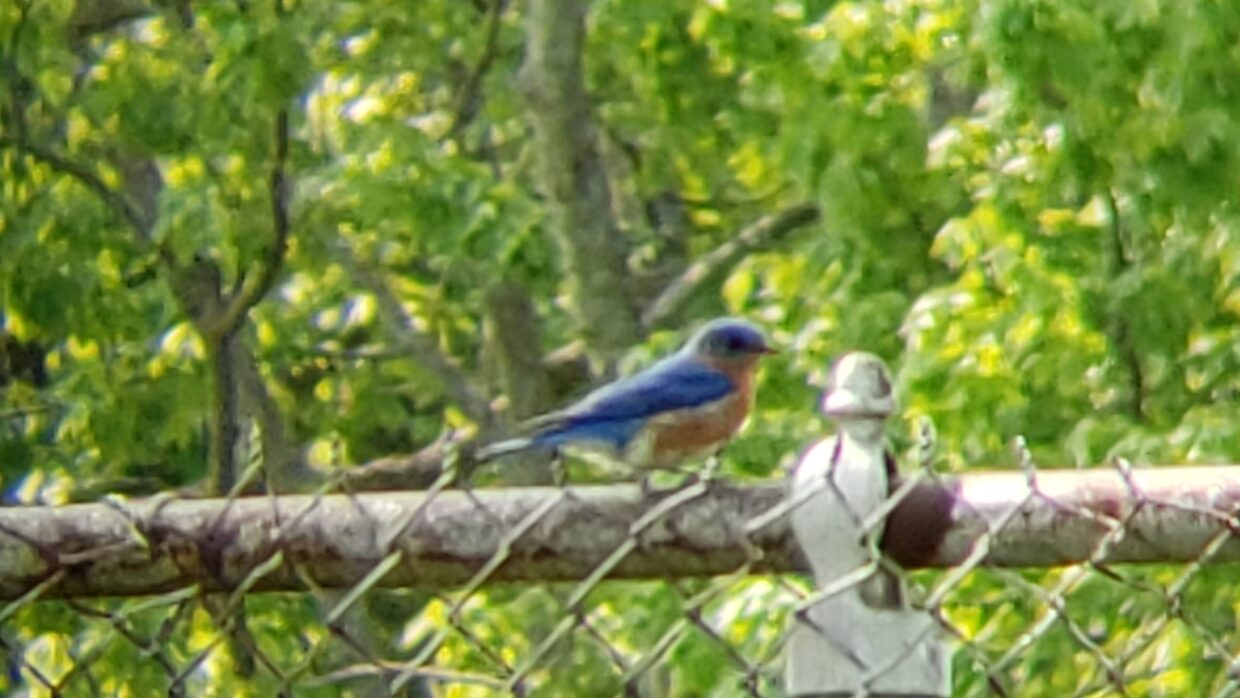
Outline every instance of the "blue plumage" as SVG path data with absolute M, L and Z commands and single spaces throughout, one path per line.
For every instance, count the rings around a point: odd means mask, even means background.
M 641 372 L 598 389 L 570 407 L 536 418 L 527 425 L 528 435 L 496 443 L 476 452 L 479 461 L 533 448 L 555 448 L 571 444 L 596 444 L 623 456 L 642 431 L 656 422 L 674 430 L 683 422 L 688 439 L 676 447 L 688 446 L 704 439 L 710 443 L 730 437 L 748 409 L 752 393 L 749 377 L 758 356 L 772 352 L 761 333 L 744 320 L 722 319 L 706 324 L 681 350 Z M 740 406 L 741 412 L 714 411 L 727 400 Z M 646 457 L 660 462 L 681 457 L 670 452 L 663 455 L 647 453 Z M 667 444 L 678 441 L 673 436 Z
M 533 446 L 553 446 L 575 441 L 602 441 L 619 451 L 623 449 L 649 418 L 672 411 L 697 407 L 723 398 L 733 390 L 733 383 L 725 374 L 704 364 L 694 356 L 678 353 L 644 371 L 601 388 L 566 410 L 545 416 L 534 423 L 535 433 L 530 436 Z

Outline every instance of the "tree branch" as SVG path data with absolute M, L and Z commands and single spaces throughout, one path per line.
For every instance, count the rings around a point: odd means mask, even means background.
M 1132 417 L 1139 422 L 1147 421 L 1145 406 L 1146 381 L 1140 353 L 1136 347 L 1127 313 L 1122 304 L 1116 304 L 1109 323 L 1109 334 L 1120 355 L 1122 364 L 1128 373 L 1129 384 L 1132 393 L 1129 408 Z M 1131 264 L 1127 247 L 1124 240 L 1123 229 L 1118 203 L 1113 190 L 1107 189 L 1106 200 L 1111 221 L 1111 237 L 1110 244 L 1109 265 L 1112 279 L 1117 279 L 1128 270 Z
M 518 283 L 503 282 L 488 289 L 485 298 L 484 332 L 489 355 L 493 356 L 501 387 L 510 402 L 508 411 L 515 419 L 526 419 L 548 410 L 552 405 L 554 395 L 547 371 L 543 364 L 542 347 L 537 316 L 526 289 Z
M 158 174 L 146 160 L 118 164 L 125 179 L 142 205 L 136 204 L 122 192 L 111 188 L 88 167 L 41 146 L 0 135 L 0 146 L 14 149 L 77 181 L 94 194 L 130 226 L 141 242 L 149 242 L 157 209 Z M 284 436 L 283 419 L 267 391 L 251 355 L 244 347 L 232 352 L 239 365 L 229 365 L 227 372 L 239 378 L 247 410 L 253 412 L 262 425 L 265 458 L 275 457 L 273 473 L 278 488 L 297 479 L 297 452 Z M 220 313 L 221 293 L 219 271 L 211 261 L 201 258 L 183 266 L 161 249 L 160 259 L 170 288 L 181 309 L 198 328 L 206 316 Z M 287 157 L 287 122 L 286 117 L 277 124 L 277 156 L 271 182 L 276 244 L 270 248 L 263 270 L 241 300 L 262 297 L 278 274 L 284 255 L 289 231 L 287 182 L 284 167 Z M 411 482 L 433 481 L 441 466 L 442 454 L 437 452 L 431 455 L 413 458 L 414 470 L 399 472 L 396 464 L 408 465 L 410 459 L 390 460 L 378 464 L 373 475 L 357 475 L 359 487 L 379 489 L 395 484 L 406 485 Z M 446 392 L 466 401 L 457 404 L 472 417 L 490 416 L 485 400 L 477 390 L 459 389 Z M 163 488 L 156 480 L 133 483 L 135 493 Z M 233 391 L 225 390 L 224 411 L 236 415 L 236 403 L 226 397 Z M 249 309 L 234 298 L 231 313 L 242 313 Z M 461 380 L 468 380 L 456 367 L 448 364 Z M 216 449 L 226 450 L 222 443 L 216 443 Z M 217 477 L 228 477 L 223 472 L 216 472 Z M 287 473 L 278 465 L 289 465 Z M 208 322 L 209 327 L 218 327 L 217 323 Z M 480 414 L 478 405 L 486 410 Z
M 418 330 L 399 300 L 384 281 L 359 261 L 346 243 L 335 245 L 337 260 L 356 281 L 376 298 L 380 313 L 401 349 L 413 358 L 421 367 L 435 375 L 440 381 L 449 400 L 472 419 L 485 427 L 491 424 L 493 416 L 485 395 L 455 363 L 443 353 L 433 341 Z
M 179 295 L 207 344 L 213 382 L 213 397 L 211 444 L 211 492 L 223 496 L 234 487 L 239 470 L 236 449 L 241 432 L 244 367 L 253 360 L 238 333 L 250 310 L 267 295 L 283 265 L 289 238 L 288 187 L 285 170 L 288 153 L 288 112 L 281 108 L 275 119 L 275 155 L 270 181 L 270 191 L 273 219 L 273 239 L 264 256 L 257 271 L 247 274 L 237 290 L 230 295 L 217 287 L 209 293 L 194 292 L 183 281 L 183 275 L 173 276 L 174 286 L 182 289 Z M 218 278 L 218 271 L 213 263 L 203 260 L 202 264 L 210 266 Z M 177 274 L 177 265 L 171 264 L 170 273 Z
M 202 256 L 184 265 L 163 245 L 154 248 L 175 299 L 208 344 L 213 387 L 210 488 L 221 495 L 229 489 L 235 475 L 234 460 L 243 399 L 251 398 L 246 406 L 262 421 L 266 456 L 280 455 L 274 466 L 291 460 L 278 411 L 266 391 L 252 356 L 236 334 L 250 309 L 268 293 L 283 264 L 289 235 L 288 188 L 285 171 L 289 146 L 288 110 L 277 113 L 275 129 L 276 153 L 271 179 L 274 239 L 257 273 L 246 278 L 239 291 L 230 298 L 223 293 L 219 269 L 212 261 Z M 158 214 L 158 198 L 162 183 L 158 169 L 150 159 L 118 155 L 113 162 L 124 184 L 121 190 L 113 189 L 90 167 L 59 154 L 49 148 L 18 138 L 0 136 L 0 147 L 13 148 L 80 182 L 131 227 L 138 241 L 149 248 Z M 127 17 L 129 12 L 117 4 L 77 3 L 75 13 L 88 6 L 109 11 L 108 27 L 114 19 Z M 97 27 L 96 23 L 82 21 L 81 27 Z
M 485 42 L 482 51 L 456 95 L 452 122 L 447 134 L 447 138 L 454 138 L 470 124 L 481 110 L 482 93 L 481 88 L 482 80 L 493 65 L 499 53 L 499 37 L 503 14 L 507 7 L 509 0 L 490 0 L 488 11 Z
M 735 237 L 693 263 L 676 279 L 672 281 L 642 315 L 642 323 L 648 331 L 674 322 L 680 313 L 703 291 L 718 285 L 726 274 L 747 255 L 757 249 L 773 244 L 789 232 L 818 221 L 821 210 L 814 204 L 802 203 L 764 217 L 743 229 Z
M 343 471 L 345 488 L 350 492 L 405 490 L 426 490 L 442 476 L 451 448 L 460 448 L 458 465 L 462 473 L 470 473 L 476 464 L 472 457 L 472 450 L 454 442 L 451 433 L 445 432 L 439 439 L 417 452 L 409 455 L 381 458 Z
M 591 106 L 582 75 L 582 56 L 586 27 L 585 19 L 587 4 L 578 0 L 533 0 L 528 4 L 526 57 L 519 79 L 527 100 L 528 114 L 534 128 L 536 151 L 541 164 L 536 179 L 547 200 L 551 231 L 559 244 L 570 286 L 571 307 L 592 353 L 608 362 L 641 339 L 642 329 L 626 282 L 628 245 L 615 224 L 610 204 L 609 183 L 600 152 Z
M 255 418 L 261 430 L 262 449 L 269 491 L 277 492 L 295 491 L 310 475 L 298 446 L 290 441 L 284 415 L 270 393 L 253 354 L 243 348 L 237 355 L 236 376 L 239 384 L 243 410 Z
M 240 390 L 237 367 L 244 349 L 235 331 L 219 337 L 208 340 L 207 356 L 210 363 L 210 373 L 212 381 L 212 393 L 210 443 L 210 468 L 208 491 L 212 496 L 226 496 L 236 484 L 239 472 L 237 446 L 241 432 Z
M 555 399 L 549 374 L 543 363 L 539 324 L 533 303 L 524 287 L 514 282 L 502 282 L 488 289 L 485 298 L 484 333 L 486 338 L 486 353 L 498 376 L 500 385 L 508 400 L 507 415 L 518 420 L 527 419 L 550 409 Z M 535 456 L 514 459 L 504 467 L 504 485 L 551 484 L 555 475 L 545 459 Z
M 232 296 L 218 318 L 212 319 L 212 325 L 217 332 L 224 333 L 235 331 L 245 320 L 248 311 L 264 298 L 270 290 L 283 267 L 287 252 L 290 231 L 289 208 L 289 185 L 286 172 L 289 144 L 289 117 L 287 109 L 281 109 L 277 114 L 275 122 L 275 156 L 270 177 L 270 196 L 272 209 L 273 231 L 272 243 L 266 250 L 257 272 L 247 275 L 239 291 Z
M 110 187 L 88 167 L 42 146 L 0 135 L 0 146 L 17 150 L 50 167 L 55 171 L 73 178 L 92 192 L 109 208 L 142 235 L 148 230 L 145 221 L 139 210 L 120 193 Z
M 67 33 L 71 45 L 77 46 L 93 35 L 110 30 L 122 23 L 138 19 L 156 11 L 155 5 L 141 0 L 77 0 L 74 4 L 73 10 L 67 22 Z
M 27 138 L 26 112 L 28 107 L 28 99 L 35 90 L 35 84 L 21 72 L 18 61 L 24 36 L 29 25 L 32 4 L 31 0 L 18 0 L 15 4 L 19 15 L 13 26 L 4 48 L 4 53 L 0 58 L 0 73 L 7 84 L 9 101 L 6 121 L 8 126 L 16 135 L 16 140 L 23 141 Z

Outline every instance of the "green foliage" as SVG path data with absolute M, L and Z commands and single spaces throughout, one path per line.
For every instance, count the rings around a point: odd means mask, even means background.
M 686 204 L 683 254 L 700 258 L 760 215 L 808 198 L 823 206 L 824 222 L 743 260 L 692 314 L 743 313 L 764 323 L 786 351 L 763 368 L 756 416 L 726 456 L 725 472 L 739 479 L 772 479 L 824 429 L 812 406 L 831 358 L 848 349 L 876 350 L 896 367 L 903 410 L 896 441 L 923 415 L 934 419 L 948 470 L 1011 466 L 1010 442 L 1024 434 L 1040 465 L 1093 465 L 1117 455 L 1148 463 L 1223 462 L 1240 451 L 1232 404 L 1240 388 L 1240 73 L 1235 68 L 1240 5 L 1209 0 L 1081 3 L 1053 0 L 785 3 L 616 0 L 592 5 L 585 71 L 614 188 L 615 216 L 640 272 L 676 252 L 643 211 L 668 192 Z M 272 234 L 271 173 L 276 151 L 276 112 L 290 111 L 294 233 L 282 278 L 241 332 L 293 434 L 317 459 L 356 462 L 420 449 L 452 426 L 470 426 L 436 374 L 396 351 L 376 300 L 338 261 L 341 244 L 384 280 L 431 343 L 495 396 L 482 338 L 484 290 L 502 279 L 522 282 L 543 322 L 541 344 L 549 351 L 579 336 L 565 312 L 560 254 L 549 235 L 517 79 L 525 37 L 521 6 L 505 9 L 492 33 L 486 3 L 284 2 L 193 3 L 190 24 L 170 2 L 118 23 L 91 24 L 89 15 L 137 3 L 56 1 L 0 4 L 0 334 L 41 347 L 45 381 L 0 360 L 0 483 L 9 502 L 62 502 L 76 485 L 102 478 L 151 477 L 172 488 L 205 476 L 210 385 L 203 344 L 171 291 L 161 254 L 214 262 L 227 289 L 260 261 Z M 1134 570 L 1122 584 L 1091 571 L 1072 587 L 1066 616 L 997 673 L 1025 695 L 1103 695 L 1108 678 L 1072 629 L 1073 623 L 1129 677 L 1134 695 L 1200 695 L 1220 688 L 1231 658 L 1215 656 L 1236 624 L 1225 572 L 1203 572 L 1172 603 L 1163 594 L 1177 570 Z M 770 661 L 794 595 L 779 582 L 749 580 L 702 604 L 701 616 L 723 642 L 682 614 L 695 586 L 611 584 L 589 598 L 588 622 L 632 659 L 674 633 L 652 676 L 672 695 L 743 695 L 745 676 L 729 654 Z M 8 619 L 2 640 L 54 680 L 87 655 L 90 668 L 67 683 L 68 695 L 113 691 L 121 678 L 135 696 L 165 691 L 168 679 L 132 643 L 63 604 L 42 604 Z M 954 656 L 959 695 L 985 694 L 988 667 L 1049 609 L 1038 594 L 1070 571 L 1022 576 L 973 575 L 947 613 L 970 645 Z M 514 669 L 565 616 L 559 589 L 488 590 L 461 610 L 475 637 L 450 636 L 435 663 L 488 676 Z M 601 695 L 623 691 L 622 674 L 605 647 L 577 630 L 528 675 L 536 695 Z M 305 598 L 255 597 L 246 603 L 255 642 L 287 671 L 329 633 Z M 149 241 L 103 195 L 139 178 L 134 165 L 151 160 L 161 173 Z M 272 677 L 240 678 L 218 652 L 186 683 L 192 692 L 271 694 Z M 183 668 L 220 632 L 199 612 L 164 640 L 170 663 Z M 141 637 L 155 638 L 170 611 L 138 601 L 99 604 Z M 397 647 L 411 654 L 447 621 L 439 599 L 409 620 Z M 631 369 L 674 347 L 681 333 L 658 332 L 622 362 Z M 7 675 L 4 692 L 32 684 Z

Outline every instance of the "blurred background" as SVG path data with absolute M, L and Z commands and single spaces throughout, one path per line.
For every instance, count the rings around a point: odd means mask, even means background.
M 1240 382 L 1240 5 L 1206 0 L 977 0 L 850 2 L 473 0 L 365 1 L 6 0 L 0 7 L 0 481 L 7 504 L 91 502 L 108 493 L 303 491 L 347 482 L 356 489 L 426 487 L 446 457 L 468 460 L 469 448 L 672 350 L 702 321 L 725 313 L 754 319 L 784 351 L 763 364 L 755 416 L 723 458 L 724 475 L 742 483 L 780 478 L 799 452 L 828 429 L 815 408 L 830 360 L 849 349 L 876 351 L 893 366 L 902 407 L 890 435 L 904 453 L 921 417 L 934 421 L 941 471 L 1014 467 L 1013 438 L 1024 435 L 1039 467 L 1089 467 L 1121 455 L 1139 464 L 1226 463 L 1240 448 L 1233 400 Z M 33 666 L 52 666 L 94 641 L 93 681 L 105 687 L 140 652 L 77 613 L 47 604 L 8 617 L 4 645 Z M 1192 630 L 1161 624 L 1122 669 L 1145 678 L 1133 695 L 1203 695 L 1227 682 L 1227 661 L 1207 658 Z M 1015 695 L 1093 695 L 1070 632 L 1049 633 L 998 672 Z M 497 642 L 534 637 L 558 616 L 549 591 L 513 590 L 477 595 L 478 633 Z M 1131 586 L 1085 580 L 1079 604 L 1095 610 L 1099 647 L 1172 614 L 1166 596 L 1134 597 Z M 692 591 L 671 584 L 610 588 L 604 622 L 657 638 Z M 755 580 L 719 607 L 742 648 L 779 635 L 786 582 Z M 740 684 L 717 671 L 718 643 L 685 640 L 663 658 L 666 695 L 730 695 Z M 307 597 L 250 598 L 249 624 L 269 653 L 291 655 L 321 611 Z M 978 575 L 969 609 L 952 618 L 963 631 L 1026 628 L 1038 605 Z M 393 592 L 383 603 L 406 604 L 383 641 L 405 652 L 433 617 L 434 603 Z M 1236 608 L 1223 581 L 1206 574 L 1193 586 L 1216 633 L 1234 631 Z M 474 472 L 475 484 L 497 486 L 549 481 L 544 463 L 518 463 Z M 545 695 L 607 695 L 617 690 L 603 678 L 546 671 Z M 243 678 L 220 652 L 208 686 L 263 692 L 264 678 Z M 957 657 L 959 694 L 991 691 L 977 654 Z M 580 669 L 606 657 L 566 647 L 559 661 Z M 211 624 L 174 635 L 186 658 Z M 1177 569 L 1140 571 L 1147 587 L 1176 578 Z M 462 642 L 449 666 L 485 661 Z M 165 671 L 127 677 L 161 687 Z M 19 662 L 7 687 L 24 685 Z

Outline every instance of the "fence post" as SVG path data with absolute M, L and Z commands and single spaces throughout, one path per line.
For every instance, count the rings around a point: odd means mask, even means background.
M 879 555 L 877 542 L 882 536 L 883 503 L 888 499 L 892 464 L 883 440 L 884 424 L 896 407 L 889 374 L 883 362 L 872 354 L 856 352 L 844 356 L 834 365 L 822 404 L 823 412 L 839 424 L 839 433 L 816 444 L 806 453 L 792 473 L 789 498 L 806 497 L 790 514 L 790 526 L 810 565 L 818 589 L 796 612 L 789 647 L 785 686 L 793 696 L 949 696 L 950 668 L 938 625 L 931 613 L 908 608 L 902 578 Z

